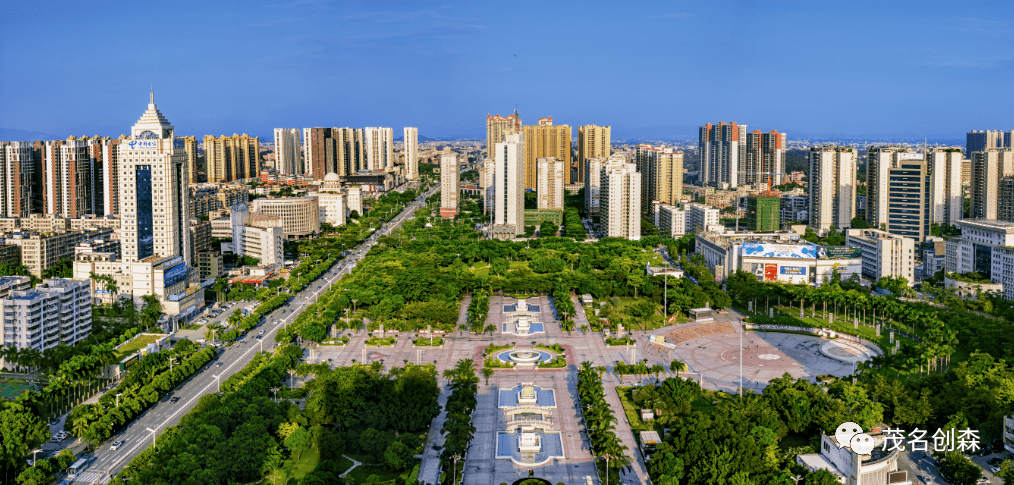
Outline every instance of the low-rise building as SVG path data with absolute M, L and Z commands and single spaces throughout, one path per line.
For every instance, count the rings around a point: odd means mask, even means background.
M 986 220 L 963 220 L 956 223 L 962 232 L 962 236 L 947 238 L 945 268 L 948 273 L 964 273 L 975 272 L 996 283 L 1003 285 L 1003 294 L 1005 299 L 1014 300 L 1014 222 Z
M 655 225 L 659 228 L 660 234 L 664 237 L 678 238 L 686 234 L 687 220 L 685 211 L 676 206 L 663 203 L 654 204 L 655 214 Z
M 48 234 L 42 233 L 16 233 L 13 237 L 8 239 L 7 243 L 12 243 L 21 246 L 21 261 L 34 276 L 41 278 L 43 271 L 49 269 L 64 259 L 73 259 L 75 254 L 75 248 L 82 240 L 93 240 L 107 238 L 113 234 L 113 229 L 104 229 L 96 232 L 71 231 Z
M 23 291 L 31 289 L 31 278 L 27 276 L 0 276 L 0 299 L 7 298 L 12 291 Z
M 1008 416 L 1003 416 L 1003 443 L 1007 459 L 1011 459 L 1014 458 L 1014 415 Z
M 0 316 L 3 320 L 3 327 L 1 344 L 22 349 L 32 349 L 43 351 L 61 345 L 73 345 L 87 337 L 91 330 L 92 314 L 89 285 L 87 281 L 57 278 L 44 280 L 40 285 L 33 289 L 11 291 L 8 296 L 0 301 Z
M 21 246 L 14 244 L 0 244 L 0 264 L 6 264 L 12 266 L 17 266 L 21 264 Z
M 852 450 L 849 445 L 839 444 L 834 436 L 821 435 L 819 452 L 810 454 L 797 454 L 796 463 L 805 467 L 811 472 L 821 469 L 826 470 L 835 475 L 840 482 L 847 485 L 871 485 L 904 484 L 910 483 L 907 471 L 898 469 L 898 461 L 899 449 L 885 451 L 884 443 L 887 435 L 874 428 L 869 434 L 875 444 L 870 454 L 861 454 Z
M 266 198 L 254 199 L 250 212 L 280 216 L 285 237 L 292 240 L 316 236 L 320 231 L 320 217 L 317 197 L 301 197 L 297 198 Z
M 702 255 L 706 263 L 719 282 L 737 271 L 744 271 L 752 274 L 762 281 L 796 284 L 808 284 L 818 286 L 829 280 L 836 270 L 842 279 L 861 274 L 862 258 L 858 251 L 842 247 L 829 247 L 817 245 L 801 239 L 796 234 L 787 232 L 765 233 L 722 233 L 698 233 L 695 244 L 697 253 Z
M 223 258 L 221 252 L 216 249 L 211 251 L 205 251 L 197 253 L 197 262 L 200 272 L 200 276 L 202 280 L 212 279 L 216 279 L 224 275 L 224 267 Z
M 686 205 L 686 226 L 685 233 L 688 234 L 715 231 L 720 231 L 723 229 L 720 223 L 720 213 L 719 209 L 704 204 L 692 203 Z
M 846 246 L 862 250 L 862 277 L 876 283 L 881 277 L 898 277 L 905 278 L 910 286 L 915 284 L 915 241 L 910 238 L 875 229 L 847 229 L 846 234 Z
M 283 223 L 281 218 L 275 215 L 255 213 L 250 212 L 245 204 L 233 206 L 231 217 L 233 230 L 232 243 L 222 244 L 235 254 L 252 257 L 259 260 L 261 266 L 266 266 L 276 269 L 281 267 L 284 263 L 284 242 Z
M 331 173 L 324 176 L 324 181 L 317 194 L 320 216 L 320 220 L 334 226 L 340 226 L 346 224 L 347 208 L 346 194 L 342 191 L 340 183 L 340 178 L 337 174 Z

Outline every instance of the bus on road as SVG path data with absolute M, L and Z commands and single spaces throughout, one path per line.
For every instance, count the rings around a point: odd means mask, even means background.
M 92 459 L 90 458 L 81 458 L 69 467 L 67 471 L 67 478 L 74 479 L 79 474 L 89 467 L 91 463 Z

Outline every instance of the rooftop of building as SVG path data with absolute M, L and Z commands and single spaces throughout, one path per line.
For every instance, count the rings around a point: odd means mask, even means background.
M 717 246 L 724 248 L 728 248 L 734 244 L 765 243 L 775 243 L 785 245 L 812 246 L 818 246 L 815 244 L 799 238 L 798 234 L 790 231 L 785 232 L 761 233 L 749 232 L 704 233 L 696 235 Z
M 978 228 L 996 231 L 1003 231 L 1007 233 L 1014 233 L 1014 222 L 980 219 L 973 219 L 971 220 L 962 220 L 955 222 L 959 225 L 964 226 L 972 226 Z

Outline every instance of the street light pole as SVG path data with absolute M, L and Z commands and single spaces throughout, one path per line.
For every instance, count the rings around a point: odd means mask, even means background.
M 215 375 L 212 377 L 215 377 L 217 386 L 217 392 L 221 393 L 220 386 L 220 375 Z
M 147 430 L 152 433 L 152 445 L 153 449 L 155 448 L 156 444 L 156 432 L 158 431 L 146 427 L 146 431 Z
M 118 401 L 119 397 L 124 394 L 123 393 L 119 393 L 115 395 L 116 401 L 116 407 L 118 407 L 119 406 Z

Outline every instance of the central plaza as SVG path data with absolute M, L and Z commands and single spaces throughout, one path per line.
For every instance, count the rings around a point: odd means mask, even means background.
M 686 363 L 689 370 L 680 376 L 700 382 L 705 389 L 736 393 L 740 382 L 740 344 L 742 340 L 743 388 L 760 392 L 769 380 L 786 374 L 814 381 L 818 375 L 846 376 L 854 370 L 854 362 L 880 352 L 854 342 L 828 347 L 829 341 L 818 336 L 743 330 L 738 312 L 716 313 L 710 322 L 680 324 L 644 332 L 637 330 L 628 333 L 636 342 L 629 346 L 608 346 L 600 333 L 575 331 L 567 333 L 561 328 L 552 299 L 546 295 L 520 298 L 492 296 L 486 324 L 493 324 L 499 331 L 492 334 L 448 333 L 440 347 L 415 347 L 409 338 L 401 338 L 391 347 L 366 347 L 367 332 L 353 332 L 346 346 L 319 346 L 313 350 L 312 360 L 339 366 L 382 361 L 386 367 L 433 363 L 441 373 L 463 359 L 472 359 L 478 371 L 488 356 L 514 366 L 496 369 L 488 381 L 480 377 L 472 423 L 476 431 L 464 460 L 464 483 L 512 483 L 530 475 L 554 483 L 598 484 L 595 461 L 584 426 L 576 385 L 578 367 L 584 360 L 607 369 L 603 376 L 607 404 L 617 412 L 616 433 L 632 459 L 632 471 L 623 474 L 623 483 L 648 483 L 648 474 L 635 437 L 625 416 L 616 387 L 656 382 L 654 377 L 617 376 L 612 373 L 615 361 L 631 364 L 647 359 L 647 365 L 659 364 L 667 368 L 675 358 Z M 439 432 L 446 418 L 443 412 L 433 421 L 418 478 L 431 484 L 438 480 L 439 450 L 444 438 Z M 557 344 L 564 350 L 566 368 L 540 368 L 537 364 L 554 359 L 558 353 L 534 346 L 553 346 Z M 578 297 L 572 297 L 576 310 L 575 329 L 588 322 Z M 471 299 L 466 296 L 461 305 L 458 323 L 461 328 L 467 327 L 466 309 Z M 483 352 L 492 344 L 509 348 L 486 356 Z M 443 405 L 450 392 L 445 386 L 439 398 Z M 651 336 L 665 336 L 664 344 L 654 343 Z

